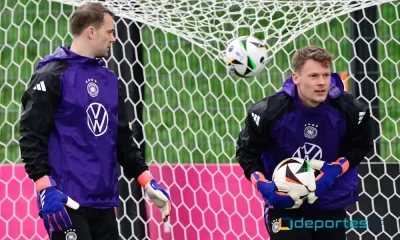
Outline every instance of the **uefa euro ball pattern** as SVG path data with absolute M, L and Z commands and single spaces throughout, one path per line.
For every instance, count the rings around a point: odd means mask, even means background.
M 291 186 L 291 191 L 297 191 L 301 199 L 306 198 L 309 193 L 309 191 L 307 187 L 310 182 L 315 182 L 316 171 L 312 169 L 307 161 L 303 159 L 299 158 L 289 158 L 284 160 L 280 163 L 278 165 L 275 169 L 272 177 L 273 181 L 284 182 Z
M 267 61 L 267 50 L 266 46 L 263 41 L 251 36 L 243 36 L 235 39 L 229 43 L 227 48 L 225 58 L 225 62 L 230 72 L 235 75 L 239 77 L 245 78 L 252 77 L 259 75 L 266 65 Z

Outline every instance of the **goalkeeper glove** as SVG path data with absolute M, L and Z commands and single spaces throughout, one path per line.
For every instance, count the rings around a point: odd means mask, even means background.
M 347 158 L 341 157 L 335 161 L 330 163 L 324 161 L 313 159 L 309 161 L 310 167 L 321 172 L 319 174 L 316 178 L 316 190 L 308 195 L 308 202 L 311 204 L 315 202 L 318 198 L 329 191 L 334 183 L 337 177 L 341 176 L 348 170 L 349 166 L 349 162 Z
M 289 185 L 283 182 L 267 181 L 262 173 L 257 171 L 251 174 L 251 181 L 255 187 L 261 194 L 266 202 L 270 204 L 275 207 L 290 208 L 297 208 L 301 206 L 304 201 L 300 199 L 300 195 L 292 192 Z
M 148 171 L 144 171 L 138 178 L 138 182 L 144 189 L 147 195 L 152 202 L 159 208 L 160 208 L 162 216 L 164 222 L 167 222 L 170 215 L 171 208 L 170 197 L 168 193 L 156 182 Z
M 48 176 L 44 176 L 35 182 L 37 194 L 37 202 L 40 216 L 43 220 L 45 227 L 48 232 L 57 231 L 62 231 L 67 229 L 71 227 L 72 223 L 68 214 L 65 208 L 64 204 L 69 207 L 75 210 L 79 208 L 79 204 L 70 198 L 66 195 L 56 189 L 56 182 L 52 178 Z

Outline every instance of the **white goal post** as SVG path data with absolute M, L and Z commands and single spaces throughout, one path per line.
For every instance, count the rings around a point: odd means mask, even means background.
M 162 224 L 160 213 L 145 199 L 134 199 L 130 196 L 120 195 L 123 210 L 118 218 L 123 239 L 267 239 L 263 216 L 263 201 L 244 177 L 235 159 L 235 140 L 244 123 L 246 109 L 253 103 L 281 88 L 282 82 L 291 72 L 290 62 L 295 50 L 306 45 L 320 45 L 330 51 L 334 57 L 333 70 L 342 76 L 347 90 L 370 105 L 374 122 L 374 150 L 359 167 L 359 202 L 347 208 L 349 219 L 368 221 L 368 228 L 348 228 L 348 239 L 400 239 L 400 129 L 400 1 L 384 0 L 261 1 L 257 0 L 100 0 L 116 14 L 116 41 L 107 64 L 126 84 L 129 95 L 126 103 L 131 113 L 132 126 L 144 131 L 140 141 L 145 150 L 145 156 L 153 174 L 171 193 L 173 208 L 170 224 Z M 0 240 L 23 239 L 47 239 L 42 222 L 38 219 L 34 188 L 24 171 L 18 145 L 21 96 L 39 60 L 57 47 L 71 42 L 68 20 L 75 8 L 87 1 L 73 0 L 1 0 L 0 5 Z M 257 77 L 244 79 L 231 76 L 223 61 L 224 49 L 232 38 L 246 35 L 253 35 L 265 41 L 269 51 L 267 68 Z M 140 210 L 138 203 L 145 204 L 147 214 L 136 216 L 135 212 Z M 127 189 L 133 184 L 121 176 L 121 187 Z

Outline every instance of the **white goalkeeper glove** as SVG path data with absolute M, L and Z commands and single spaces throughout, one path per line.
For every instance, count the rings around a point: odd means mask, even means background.
M 170 195 L 156 182 L 148 171 L 144 171 L 138 178 L 139 183 L 144 189 L 149 199 L 160 209 L 162 216 L 164 222 L 167 222 L 170 215 L 171 209 Z

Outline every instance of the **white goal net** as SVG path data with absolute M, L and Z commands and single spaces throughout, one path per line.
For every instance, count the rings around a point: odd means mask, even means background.
M 358 203 L 347 208 L 350 219 L 368 220 L 369 228 L 348 228 L 348 239 L 400 239 L 400 178 L 400 129 L 400 1 L 380 0 L 345 1 L 333 0 L 316 1 L 204 0 L 156 0 L 136 1 L 110 0 L 102 2 L 117 14 L 116 31 L 117 39 L 107 63 L 125 82 L 130 95 L 126 101 L 132 116 L 132 125 L 143 131 L 142 143 L 153 174 L 171 193 L 173 208 L 170 224 L 162 224 L 159 211 L 144 199 L 137 199 L 121 194 L 122 210 L 118 219 L 123 239 L 269 239 L 263 221 L 263 201 L 244 177 L 235 159 L 235 140 L 244 123 L 245 113 L 250 104 L 278 90 L 291 71 L 290 61 L 295 50 L 306 45 L 322 45 L 334 55 L 333 70 L 341 75 L 348 91 L 370 104 L 374 121 L 375 145 L 374 151 L 359 167 L 360 198 Z M 29 239 L 47 239 L 42 222 L 38 219 L 34 188 L 23 169 L 18 146 L 21 96 L 39 60 L 59 46 L 71 43 L 68 20 L 76 6 L 84 2 L 76 0 L 0 0 L 0 240 Z M 269 52 L 269 60 L 266 68 L 258 77 L 245 79 L 232 77 L 223 63 L 223 51 L 232 38 L 251 34 L 266 41 Z M 147 214 L 137 215 L 139 203 L 145 203 Z M 130 184 L 121 176 L 121 187 L 126 188 Z

